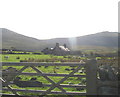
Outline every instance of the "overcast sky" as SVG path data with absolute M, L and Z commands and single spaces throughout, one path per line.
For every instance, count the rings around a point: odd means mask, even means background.
M 120 0 L 0 0 L 0 28 L 6 28 L 21 34 L 40 39 L 47 39 L 61 37 L 72 37 L 85 35 L 104 31 L 108 31 L 117 32 L 118 30 L 118 1 Z

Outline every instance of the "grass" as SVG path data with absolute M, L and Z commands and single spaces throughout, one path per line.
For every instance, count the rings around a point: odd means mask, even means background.
M 60 56 L 46 55 L 42 55 L 26 54 L 3 54 L 2 57 L 2 62 L 20 62 L 20 60 L 24 60 L 29 58 L 40 59 L 49 59 L 55 58 L 68 59 L 63 57 L 65 56 Z M 39 81 L 45 84 L 46 84 L 50 83 L 49 84 L 51 83 L 44 78 L 45 77 L 39 76 L 35 76 L 23 75 L 19 75 L 15 77 L 19 77 L 18 76 L 22 78 L 21 80 L 24 81 L 28 81 L 32 78 L 34 77 L 38 79 L 36 80 Z M 55 67 L 54 66 L 50 66 L 46 68 L 43 66 L 37 66 L 35 67 L 45 73 L 55 73 L 53 72 Z M 60 69 L 55 69 L 56 73 L 60 73 L 69 74 L 69 73 L 73 71 L 71 70 L 72 71 L 68 71 L 64 70 L 67 68 L 71 69 L 73 67 L 65 66 L 56 66 Z M 77 84 L 81 82 L 81 80 L 80 80 L 76 77 L 69 77 L 67 80 L 62 83 L 63 84 L 69 84 L 69 82 L 75 84 Z M 41 90 L 46 90 L 50 87 L 42 87 L 30 88 L 32 87 L 21 88 L 15 85 L 11 85 L 12 88 L 21 89 L 26 89 Z M 62 79 L 64 77 L 57 77 L 53 76 L 53 77 L 50 76 L 48 77 L 56 83 Z M 22 72 L 28 72 L 32 73 L 35 72 L 33 73 L 37 72 L 30 67 L 29 67 Z M 40 95 L 35 93 L 27 93 L 27 94 L 22 92 L 18 92 L 22 95 Z M 76 88 L 63 88 L 67 91 L 77 91 Z M 10 66 L 16 68 L 18 70 L 19 70 L 24 66 Z M 3 66 L 3 69 L 7 69 L 8 68 L 7 66 Z M 10 56 L 9 57 L 8 59 L 3 58 L 6 56 Z M 58 91 L 57 90 L 59 91 L 59 89 L 57 88 L 55 88 L 54 91 Z M 16 57 L 20 57 L 20 59 L 16 59 Z M 11 92 L 7 92 L 5 93 L 9 93 Z
M 29 81 L 32 77 L 33 79 L 33 77 L 38 79 L 36 80 L 45 84 L 52 84 L 50 82 L 43 77 L 41 76 L 33 76 L 19 75 L 19 77 L 21 77 L 23 81 Z M 69 77 L 67 80 L 62 83 L 63 84 L 69 84 L 69 82 L 73 83 L 74 84 L 78 84 L 82 81 L 77 78 L 79 77 Z M 53 69 L 54 67 L 53 66 L 49 66 L 46 70 L 44 67 L 45 66 L 40 66 L 42 67 L 37 67 L 38 69 L 45 73 L 53 73 Z M 21 88 L 15 85 L 12 85 L 13 88 L 20 89 L 25 89 L 40 90 L 46 90 L 50 87 L 43 87 L 37 88 L 39 87 L 33 88 L 28 87 L 26 88 Z M 60 70 L 57 70 L 57 73 L 62 73 L 67 74 L 71 72 L 69 71 L 65 71 L 65 68 L 70 68 L 72 67 L 64 66 L 60 66 Z M 48 77 L 56 83 L 60 81 L 63 77 L 54 77 L 56 76 L 52 77 L 50 76 Z M 33 72 L 37 72 L 33 70 L 30 68 L 26 68 L 28 69 L 24 70 L 24 72 L 28 72 L 32 73 Z M 77 91 L 76 88 L 63 88 L 67 91 Z M 59 91 L 59 89 L 57 88 L 55 88 L 54 91 Z M 18 67 L 16 66 L 17 69 L 21 68 L 19 67 L 21 66 Z M 21 95 L 23 94 L 21 93 L 20 93 Z M 36 95 L 35 93 L 34 95 Z M 28 94 L 29 96 L 29 93 Z
M 49 59 L 55 59 L 55 58 L 67 60 L 68 59 L 72 60 L 72 57 L 69 58 L 64 56 L 59 56 L 47 55 L 43 55 L 27 54 L 2 54 L 4 55 L 0 55 L 2 56 L 2 61 L 0 62 L 20 62 L 20 60 L 25 60 L 31 58 L 31 59 L 33 58 L 37 60 L 38 59 L 44 59 L 42 60 Z M 34 77 L 38 79 L 36 80 L 45 84 L 51 84 L 50 82 L 46 80 L 43 76 L 36 76 L 22 75 L 18 75 L 15 77 L 19 77 L 23 78 L 20 80 L 24 81 L 28 81 L 32 78 Z M 70 77 L 62 83 L 60 84 L 70 84 L 68 83 L 77 84 L 82 83 L 82 80 L 80 79 L 86 79 L 84 78 L 79 79 L 78 77 Z M 61 74 L 70 74 L 68 73 L 72 72 L 72 70 L 68 71 L 64 69 L 68 68 L 71 69 L 74 67 L 66 66 L 55 66 L 60 69 L 55 69 L 56 73 Z M 54 73 L 54 68 L 56 67 L 52 66 L 48 66 L 47 68 L 44 66 L 34 66 L 38 69 L 44 73 Z M 30 90 L 28 89 L 37 90 L 46 90 L 50 88 L 51 87 L 30 87 L 22 88 L 15 85 L 9 85 L 13 88 L 19 89 L 23 89 Z M 63 77 L 49 76 L 48 77 L 56 83 L 60 81 Z M 85 89 L 80 91 L 79 91 L 75 88 L 69 88 L 65 87 L 64 89 L 67 91 L 78 92 L 86 92 L 86 91 Z M 23 71 L 24 72 L 35 73 L 37 72 L 30 67 L 28 67 L 28 68 Z M 41 95 L 38 93 L 31 93 L 17 92 L 21 95 Z M 16 68 L 18 70 L 19 70 L 24 67 L 22 66 L 10 66 Z M 6 69 L 9 67 L 7 66 L 3 66 L 2 69 Z M 3 93 L 6 93 L 11 94 L 11 92 L 3 91 Z M 54 91 L 61 91 L 57 88 L 55 88 Z M 10 56 L 9 57 L 8 59 L 3 58 L 6 56 Z M 100 57 L 96 57 L 96 59 L 103 59 Z M 56 97 L 53 95 L 51 95 L 51 97 Z M 17 59 L 15 58 L 20 57 L 20 59 Z M 80 74 L 83 75 L 85 75 L 85 73 Z M 78 72 L 74 74 L 79 74 Z M 106 59 L 110 59 L 112 58 L 108 58 Z M 87 58 L 82 58 L 85 59 Z M 85 68 L 80 68 L 83 69 Z M 58 94 L 57 97 L 59 96 Z M 75 66 L 74 68 L 76 68 Z M 78 97 L 80 97 L 79 95 Z
M 44 59 L 55 58 L 55 57 L 59 58 L 63 58 L 63 56 L 59 56 L 45 55 L 41 55 L 27 54 L 4 54 L 0 55 L 2 56 L 2 62 L 20 62 L 20 60 L 24 60 L 29 58 L 40 59 Z M 8 59 L 3 58 L 6 56 L 10 56 L 9 57 Z M 18 57 L 20 57 L 20 59 L 15 59 Z

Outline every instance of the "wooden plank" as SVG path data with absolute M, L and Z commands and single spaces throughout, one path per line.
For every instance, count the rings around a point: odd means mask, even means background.
M 14 95 L 16 94 L 11 94 L 1 93 L 0 94 L 1 95 L 4 97 L 16 96 Z M 1 97 L 1 96 L 0 95 L 0 97 Z
M 49 78 L 45 75 L 42 75 L 42 76 L 50 82 L 51 82 L 53 86 L 56 86 L 56 83 Z M 42 72 L 33 66 L 31 66 L 37 73 L 41 73 L 42 74 Z M 66 92 L 61 86 L 57 86 L 61 91 L 62 89 L 62 92 Z
M 51 94 L 61 94 L 74 95 L 86 95 L 86 92 L 67 92 L 55 91 L 51 91 Z M 44 90 L 33 90 L 19 89 L 13 89 L 14 91 L 28 93 L 42 93 L 47 91 Z M 3 88 L 3 90 L 8 91 L 10 90 Z M 49 93 L 48 92 L 48 94 L 49 94 Z
M 12 78 L 17 77 L 15 76 L 20 75 L 21 72 L 27 68 L 28 68 L 28 66 L 24 66 L 24 67 L 20 69 L 20 70 L 13 74 Z M 8 74 L 9 76 L 12 72 Z M 7 80 L 8 81 L 7 84 L 9 84 L 9 81 Z M 3 75 L 4 75 L 4 74 L 3 73 Z
M 84 87 L 84 88 L 87 86 L 75 85 L 65 85 L 60 83 L 64 82 L 68 77 L 85 77 L 85 75 L 74 75 L 74 73 L 78 71 L 82 66 L 83 66 L 85 65 L 78 62 L 77 63 L 73 62 L 67 63 L 69 62 L 65 63 L 52 63 L 51 61 L 51 63 L 35 62 L 2 62 L 2 65 L 5 66 L 26 66 L 24 67 L 15 74 L 18 75 L 23 75 L 21 74 L 28 75 L 35 75 L 39 76 L 39 75 L 43 76 L 47 80 L 53 84 L 43 84 L 46 86 L 51 87 L 53 87 L 47 90 L 48 91 L 43 91 L 42 94 L 47 94 L 45 93 L 50 94 L 54 93 L 52 94 L 58 94 L 56 93 L 61 94 L 73 94 L 71 93 L 79 94 L 79 91 L 78 93 L 76 92 L 69 92 L 69 93 L 65 91 L 62 87 Z M 74 70 L 69 74 L 51 74 L 43 73 L 35 67 L 38 66 L 80 66 Z M 48 77 L 46 76 L 65 76 L 64 78 L 57 83 L 56 83 L 53 81 Z M 31 67 L 36 71 L 38 72 L 36 73 L 29 73 L 25 72 L 27 73 L 23 72 L 22 74 L 22 71 L 28 67 L 30 66 Z M 55 87 L 56 89 L 56 87 L 60 89 L 61 90 L 60 92 L 56 91 L 50 91 L 53 90 Z M 14 90 L 16 89 L 11 89 Z M 33 89 L 32 91 L 34 91 Z M 39 89 L 38 91 L 40 91 Z
M 61 74 L 49 73 L 41 73 L 43 74 L 39 73 L 34 73 L 24 72 L 16 75 L 24 75 L 37 76 L 41 76 L 39 75 L 44 76 L 42 75 L 51 76 L 57 76 L 62 77 L 70 75 L 68 74 Z M 86 77 L 86 75 L 80 75 L 74 74 L 76 75 L 72 75 L 69 77 Z M 6 72 L 4 72 L 3 75 L 9 74 Z M 9 73 L 11 76 L 13 74 L 14 75 L 16 73 Z
M 69 62 L 56 63 L 54 62 L 55 63 L 51 62 L 52 63 L 48 62 L 50 63 L 45 62 L 47 63 L 43 62 L 2 62 L 2 66 L 76 66 L 83 65 L 86 63 L 72 62 L 67 63 Z
M 86 85 L 87 91 L 87 95 L 97 95 L 97 69 L 96 60 L 89 60 L 86 64 L 85 68 L 86 66 Z
M 2 78 L 0 78 L 1 81 L 7 85 L 5 86 L 9 89 L 8 90 L 12 92 L 13 94 L 18 95 L 16 91 L 12 89 L 12 87 Z
M 54 81 L 53 81 L 45 75 L 42 75 L 42 72 L 33 66 L 30 66 L 38 73 L 39 73 L 46 79 L 53 84 L 55 84 Z
M 73 73 L 76 73 L 81 67 L 82 66 L 78 66 L 77 68 L 70 73 L 69 74 L 69 75 L 64 77 L 61 81 L 58 82 L 58 84 L 63 82 L 68 78 L 73 75 L 75 74 Z
M 86 85 L 82 85 L 74 84 L 71 85 L 67 84 L 60 84 L 61 87 L 66 87 L 77 88 L 81 87 L 82 88 L 86 88 Z M 44 84 L 41 86 L 46 87 L 51 87 L 53 85 L 51 84 Z M 9 83 L 9 85 L 12 85 L 14 83 Z
M 58 86 L 68 78 L 76 72 L 82 67 L 80 66 L 77 67 L 77 68 L 70 73 L 68 74 L 70 75 L 66 76 L 57 83 L 54 85 L 50 87 L 52 88 L 50 88 L 44 93 L 41 94 L 44 95 L 50 93 L 52 89 L 53 90 L 56 86 Z
M 18 95 L 16 91 L 13 90 L 11 86 L 9 86 L 10 82 L 6 82 L 2 77 L 2 82 L 4 82 L 5 83 L 7 88 L 11 91 L 14 93 L 12 94 Z M 27 68 L 28 68 L 28 66 L 24 66 L 23 68 L 18 71 L 18 72 L 13 75 L 15 77 L 18 73 L 18 75 L 24 70 Z
M 78 88 L 78 87 L 85 88 L 86 88 L 86 85 L 72 85 L 64 84 L 60 84 L 60 86 L 65 87 Z M 51 87 L 51 84 L 43 84 L 43 86 L 47 87 Z

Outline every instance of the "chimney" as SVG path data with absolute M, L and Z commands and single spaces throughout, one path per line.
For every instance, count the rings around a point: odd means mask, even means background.
M 62 45 L 66 48 L 66 44 Z
M 56 43 L 56 47 L 59 47 L 59 43 Z

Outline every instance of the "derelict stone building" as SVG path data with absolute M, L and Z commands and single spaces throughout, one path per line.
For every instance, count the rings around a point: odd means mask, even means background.
M 45 54 L 51 54 L 60 56 L 61 55 L 69 55 L 70 54 L 70 50 L 71 49 L 67 48 L 66 44 L 65 44 L 61 46 L 60 47 L 59 43 L 56 43 L 56 46 L 53 48 L 47 48 L 43 49 L 42 53 L 43 52 Z

